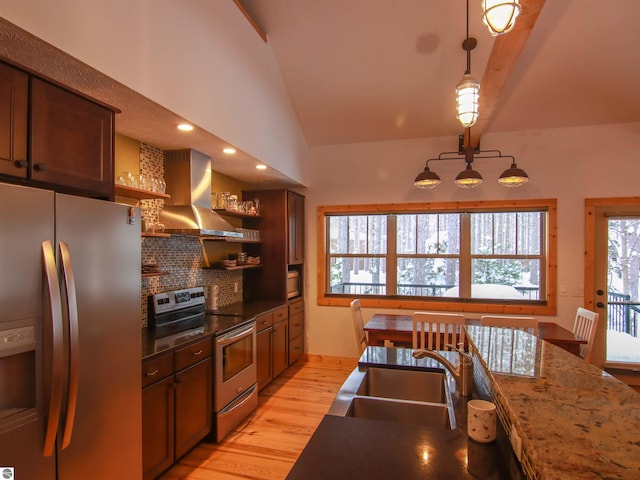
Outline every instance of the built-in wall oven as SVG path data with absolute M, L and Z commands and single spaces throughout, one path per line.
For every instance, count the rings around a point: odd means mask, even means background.
M 256 357 L 256 328 L 255 319 L 248 324 L 236 328 L 224 334 L 215 337 L 215 353 L 216 357 L 215 372 L 215 387 L 214 396 L 216 441 L 220 441 L 241 421 L 251 412 L 257 408 L 258 400 Z
M 155 351 L 165 350 L 206 335 L 212 335 L 214 344 L 214 378 L 212 436 L 218 443 L 237 425 L 256 409 L 258 404 L 256 353 L 256 330 L 255 317 L 247 316 L 241 313 L 209 314 L 205 311 L 203 286 L 155 294 L 149 297 L 149 307 L 148 324 L 154 338 Z

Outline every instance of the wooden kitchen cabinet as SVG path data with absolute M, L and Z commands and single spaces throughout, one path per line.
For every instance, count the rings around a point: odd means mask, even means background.
M 0 63 L 0 174 L 4 174 L 25 179 L 27 178 L 27 141 L 28 119 L 28 74 L 5 64 Z
M 113 171 L 114 127 L 114 111 L 71 92 L 36 77 L 31 77 L 30 114 L 30 139 L 29 180 L 58 187 L 62 190 L 102 198 L 113 199 L 114 195 Z
M 287 224 L 288 240 L 287 244 L 288 250 L 288 264 L 293 265 L 302 264 L 304 261 L 304 197 L 294 192 L 287 191 Z
M 213 412 L 213 378 L 212 339 L 208 337 L 162 355 L 143 361 L 142 372 L 142 404 L 143 476 L 144 480 L 154 479 L 194 446 L 210 432 Z
M 179 458 L 193 447 L 210 432 L 212 422 L 213 406 L 213 363 L 212 358 L 209 357 L 202 361 L 177 373 L 175 377 L 176 386 L 175 391 L 175 459 Z
M 280 300 L 284 302 L 288 301 L 287 290 L 287 275 L 290 268 L 298 270 L 302 278 L 303 273 L 304 253 L 304 197 L 294 192 L 286 190 L 263 190 L 259 191 L 243 191 L 243 200 L 250 200 L 258 199 L 260 203 L 261 229 L 261 259 L 262 269 L 248 272 L 244 272 L 244 301 L 261 300 Z
M 288 306 L 284 305 L 273 310 L 257 316 L 256 321 L 257 333 L 256 337 L 257 365 L 257 382 L 259 390 L 263 388 L 284 371 L 288 366 Z
M 288 340 L 289 344 L 288 349 L 288 361 L 289 365 L 295 363 L 302 355 L 304 351 L 304 325 L 305 321 L 304 312 L 304 302 L 302 298 L 300 298 L 293 301 L 289 304 L 289 329 Z

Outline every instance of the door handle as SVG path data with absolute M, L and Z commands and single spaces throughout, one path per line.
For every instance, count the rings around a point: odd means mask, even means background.
M 78 313 L 75 282 L 68 244 L 61 241 L 59 245 L 60 255 L 65 289 L 66 293 L 67 305 L 69 336 L 69 365 L 68 392 L 65 424 L 64 428 L 61 448 L 64 449 L 70 445 L 77 403 L 79 364 L 79 332 Z
M 43 454 L 47 458 L 54 454 L 57 432 L 61 414 L 62 392 L 64 374 L 63 333 L 61 301 L 60 289 L 52 244 L 49 239 L 41 243 L 45 286 L 45 290 L 48 296 L 49 321 L 50 335 L 51 363 L 50 372 L 51 378 L 49 396 L 49 405 L 47 422 L 44 441 Z

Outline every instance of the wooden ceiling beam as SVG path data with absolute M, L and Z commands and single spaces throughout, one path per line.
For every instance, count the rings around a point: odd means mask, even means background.
M 472 146 L 476 147 L 482 134 L 490 122 L 505 86 L 527 42 L 546 0 L 521 0 L 521 12 L 516 20 L 516 24 L 511 32 L 497 37 L 494 42 L 481 82 L 479 102 L 480 114 L 476 123 L 471 129 L 470 141 L 465 134 L 465 147 L 469 146 L 469 140 Z

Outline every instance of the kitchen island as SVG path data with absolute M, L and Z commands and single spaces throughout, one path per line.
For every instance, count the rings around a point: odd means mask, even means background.
M 323 419 L 288 476 L 288 480 L 338 479 L 353 480 L 370 480 L 374 478 L 425 478 L 453 480 L 458 479 L 508 479 L 518 480 L 524 477 L 504 431 L 498 427 L 497 441 L 486 444 L 475 442 L 469 439 L 466 433 L 466 403 L 470 398 L 461 397 L 451 376 L 447 374 L 449 387 L 455 402 L 455 422 L 458 427 L 451 429 L 440 427 L 342 416 L 341 394 L 348 389 L 343 386 L 328 414 Z M 442 367 L 436 360 L 429 358 L 416 359 L 411 356 L 412 350 L 403 348 L 367 347 L 359 361 L 359 365 L 346 382 L 345 386 L 362 370 L 373 367 L 407 370 L 432 371 Z M 457 352 L 441 352 L 454 364 L 457 360 Z
M 287 478 L 291 480 L 306 478 L 401 478 L 392 472 L 402 472 L 403 478 L 515 478 L 550 479 L 640 479 L 640 395 L 628 386 L 594 366 L 550 343 L 518 330 L 472 326 L 467 326 L 474 363 L 474 396 L 491 400 L 497 405 L 499 422 L 497 442 L 483 445 L 468 439 L 466 433 L 466 398 L 456 395 L 456 428 L 451 430 L 381 421 L 326 415 Z M 407 369 L 433 368 L 433 359 L 412 359 L 410 349 L 375 347 L 368 347 L 359 362 L 361 368 L 376 366 Z M 455 361 L 457 354 L 449 353 L 451 359 Z
M 497 406 L 498 414 L 505 431 L 512 432 L 521 439 L 521 459 L 523 469 L 528 478 L 553 479 L 640 479 L 640 394 L 611 375 L 556 346 L 518 330 L 470 326 L 466 326 L 474 358 L 474 384 L 482 394 L 486 394 Z

